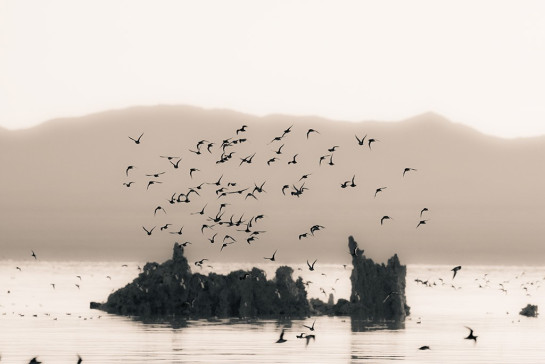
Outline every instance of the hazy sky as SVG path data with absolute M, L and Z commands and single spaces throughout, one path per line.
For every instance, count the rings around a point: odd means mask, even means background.
M 486 133 L 509 137 L 545 134 L 545 2 L 541 1 L 292 1 L 146 1 L 0 0 L 0 127 L 24 128 L 58 116 L 75 116 L 113 108 L 164 103 L 229 108 L 260 115 L 271 113 L 308 114 L 355 121 L 374 119 L 397 120 L 430 110 L 436 111 L 455 121 L 470 125 Z

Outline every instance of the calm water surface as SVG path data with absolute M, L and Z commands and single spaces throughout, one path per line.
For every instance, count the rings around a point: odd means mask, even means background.
M 407 296 L 412 316 L 401 325 L 368 324 L 345 317 L 316 317 L 316 340 L 305 346 L 305 340 L 296 339 L 295 335 L 309 331 L 301 325 L 311 324 L 314 319 L 285 321 L 264 320 L 254 321 L 224 320 L 214 322 L 203 320 L 180 323 L 145 323 L 88 309 L 89 301 L 104 301 L 110 292 L 128 283 L 138 274 L 137 263 L 126 263 L 128 267 L 122 267 L 123 262 L 91 263 L 14 262 L 4 260 L 0 265 L 0 345 L 1 363 L 26 363 L 35 355 L 45 363 L 76 363 L 78 352 L 86 363 L 374 363 L 406 362 L 413 363 L 545 363 L 545 323 L 543 318 L 525 318 L 517 314 L 528 302 L 545 308 L 545 294 L 540 286 L 544 283 L 545 267 L 464 267 L 454 280 L 448 266 L 408 266 Z M 350 289 L 349 271 L 336 265 L 323 267 L 320 273 L 296 270 L 294 276 L 301 274 L 304 279 L 313 281 L 309 288 L 309 295 L 325 299 L 320 287 L 338 297 L 348 297 Z M 478 343 L 462 339 L 469 334 L 465 326 L 473 327 Z M 286 328 L 286 343 L 275 344 L 282 328 Z M 234 266 L 215 266 L 215 271 L 229 271 Z M 271 278 L 276 266 L 270 265 L 265 268 Z M 416 278 L 429 283 L 430 287 L 415 282 Z M 425 344 L 432 350 L 422 351 L 417 349 Z M 501 291 L 500 282 L 508 292 Z

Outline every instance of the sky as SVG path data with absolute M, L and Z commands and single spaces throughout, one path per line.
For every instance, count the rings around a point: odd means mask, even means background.
M 277 113 L 301 115 L 308 114 L 349 121 L 374 120 L 400 120 L 428 111 L 435 111 L 454 121 L 471 126 L 487 134 L 510 138 L 545 134 L 545 1 L 410 1 L 402 0 L 370 1 L 144 1 L 0 0 L 0 126 L 9 129 L 27 128 L 53 118 L 78 116 L 100 111 L 138 105 L 183 104 L 212 108 L 227 108 L 258 115 Z

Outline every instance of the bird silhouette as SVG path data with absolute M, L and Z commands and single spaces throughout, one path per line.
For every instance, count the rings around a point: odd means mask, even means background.
M 324 155 L 320 157 L 319 162 L 319 166 L 321 166 L 323 160 L 324 160 L 331 156 L 332 155 L 327 154 L 329 155 Z
M 131 181 L 127 183 L 123 183 L 123 185 L 127 187 L 131 187 L 132 184 L 136 182 L 133 181 Z
M 428 208 L 423 208 L 420 213 L 420 217 L 422 217 L 423 212 L 429 211 Z
M 311 338 L 314 342 L 315 340 L 315 335 L 313 334 L 311 335 L 306 335 L 305 337 L 306 341 L 306 345 L 307 347 Z
M 277 343 L 283 343 L 287 341 L 284 337 L 285 329 L 282 329 L 282 331 L 279 338 L 276 342 Z
M 422 346 L 418 349 L 421 350 L 430 350 L 430 347 L 428 346 Z
M 289 185 L 284 185 L 282 188 L 282 192 L 285 196 L 285 190 L 289 188 Z
M 78 359 L 77 364 L 81 364 L 82 363 L 82 359 L 80 355 L 78 353 Z
M 157 206 L 154 211 L 154 216 L 156 215 L 157 211 L 161 211 L 162 210 L 166 215 L 166 211 L 161 206 Z
M 391 217 L 387 216 L 383 216 L 380 221 L 381 223 L 381 225 L 383 225 L 383 221 L 386 220 L 392 219 Z
M 182 159 L 178 159 L 175 163 L 170 160 L 169 162 L 171 163 L 174 169 L 178 169 L 179 167 L 179 165 Z
M 256 153 L 253 153 L 252 155 L 242 158 L 241 157 L 241 161 L 239 165 L 240 166 L 244 163 L 251 164 L 252 162 L 252 160 Z
M 174 234 L 181 235 L 183 234 L 183 230 L 184 226 L 182 226 L 178 231 L 174 232 L 170 232 L 170 234 Z
M 41 364 L 42 362 L 37 360 L 37 357 L 32 358 L 29 362 L 29 364 Z
M 453 271 L 453 275 L 452 279 L 454 279 L 457 273 L 462 267 L 461 266 L 457 266 L 452 269 L 450 270 Z
M 380 141 L 377 139 L 370 138 L 372 139 L 368 139 L 368 146 L 370 150 L 372 149 L 371 146 L 372 143 Z
M 275 250 L 275 251 L 272 256 L 272 257 L 269 258 L 265 257 L 263 258 L 265 259 L 272 260 L 270 261 L 275 261 L 275 257 L 277 250 Z
M 143 225 L 142 228 L 144 229 L 148 236 L 151 236 L 153 231 L 155 229 L 155 225 L 152 229 L 151 227 L 151 230 L 146 229 Z
M 307 259 L 307 264 L 310 271 L 314 271 L 314 266 L 317 260 L 317 258 L 312 264 L 312 265 L 310 264 L 308 260 Z
M 190 169 L 189 173 L 191 178 L 193 177 L 193 172 L 200 171 L 199 169 L 195 168 L 190 168 Z
M 381 192 L 388 187 L 380 187 L 382 188 L 377 188 L 375 192 L 374 198 L 376 198 L 377 193 Z
M 469 331 L 470 329 L 470 332 L 468 336 L 463 339 L 472 340 L 474 340 L 475 344 L 477 341 L 477 336 L 474 336 L 474 332 L 473 329 L 469 328 L 470 327 L 465 326 Z
M 315 319 L 312 325 L 312 326 L 303 325 L 303 327 L 305 327 L 309 329 L 310 331 L 314 331 L 315 329 L 314 330 L 315 321 L 316 321 Z
M 177 159 L 181 157 L 169 156 L 160 156 L 161 158 L 165 158 L 170 161 L 170 160 L 175 159 Z
M 407 172 L 412 171 L 417 171 L 417 169 L 406 167 L 408 168 L 404 168 L 403 174 L 403 178 Z
M 132 165 L 129 165 L 126 169 L 126 175 L 128 178 L 128 172 L 136 167 Z
M 284 144 L 283 144 L 274 152 L 278 155 L 282 154 L 282 153 L 281 151 L 284 146 Z
M 291 132 L 291 128 L 294 126 L 292 124 L 291 126 L 283 131 L 282 137 L 283 137 L 287 134 Z
M 246 132 L 246 128 L 249 126 L 246 125 L 242 125 L 242 127 L 236 130 L 236 133 L 238 136 L 239 132 Z
M 417 228 L 421 225 L 425 225 L 428 220 L 421 220 L 418 224 L 416 228 Z
M 35 260 L 37 260 L 37 256 L 35 254 L 33 250 L 30 251 L 32 252 L 31 256 L 34 257 Z
M 356 134 L 355 136 L 357 140 L 359 146 L 360 144 L 360 146 L 364 145 L 365 140 L 367 136 L 366 134 L 362 139 L 358 138 L 358 137 Z
M 165 172 L 158 172 L 160 173 L 150 174 L 146 174 L 146 176 L 151 177 L 159 178 L 161 175 L 167 173 Z
M 307 133 L 306 134 L 308 140 L 310 133 L 314 133 L 312 132 L 320 134 L 317 130 L 312 129 L 308 129 Z
M 204 215 L 205 209 L 207 205 L 207 203 L 201 210 L 197 212 L 191 213 L 192 215 L 197 214 Z
M 145 189 L 149 190 L 149 187 L 154 184 L 159 184 L 163 183 L 159 181 L 155 181 L 151 180 L 153 181 L 149 181 L 147 185 L 147 188 Z
M 133 140 L 136 143 L 134 144 L 139 144 L 141 143 L 141 139 L 144 134 L 143 132 L 137 139 L 135 139 L 129 136 L 129 139 Z
M 288 165 L 293 164 L 297 164 L 296 157 L 299 155 L 297 154 L 296 154 L 292 157 L 294 158 L 290 161 L 288 161 Z
M 334 146 L 328 149 L 328 152 L 332 152 L 331 153 L 335 152 L 336 148 L 340 147 L 336 145 L 337 146 Z

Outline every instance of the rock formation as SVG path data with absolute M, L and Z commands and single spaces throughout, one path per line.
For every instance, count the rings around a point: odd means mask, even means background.
M 350 302 L 342 298 L 334 305 L 332 295 L 326 304 L 318 299 L 307 300 L 307 293 L 301 276 L 295 282 L 292 277 L 293 269 L 284 265 L 277 269 L 274 280 L 267 280 L 264 270 L 254 268 L 250 271 L 237 270 L 225 275 L 211 273 L 207 276 L 197 273 L 192 273 L 183 252 L 183 247 L 177 243 L 174 246 L 173 258 L 161 264 L 155 263 L 147 263 L 137 278 L 131 283 L 111 294 L 105 304 L 91 302 L 91 307 L 112 313 L 145 317 L 152 316 L 172 316 L 198 318 L 223 317 L 279 317 L 298 318 L 321 314 L 351 316 L 359 319 L 372 320 L 403 320 L 409 312 L 405 296 L 405 283 L 406 267 L 401 265 L 396 255 L 389 259 L 387 265 L 374 263 L 371 259 L 366 259 L 361 249 L 353 256 L 352 291 Z M 349 242 L 349 249 L 353 252 L 358 245 L 351 236 Z
M 196 318 L 209 317 L 306 317 L 310 312 L 305 288 L 301 278 L 293 281 L 292 276 L 293 270 L 286 266 L 278 267 L 274 280 L 267 280 L 264 271 L 254 268 L 250 271 L 237 270 L 226 275 L 211 273 L 207 276 L 198 273 L 192 274 L 186 258 L 183 254 L 183 247 L 176 243 L 174 247 L 173 258 L 161 264 L 147 262 L 142 272 L 134 281 L 110 295 L 106 303 L 99 305 L 100 309 L 117 314 L 142 316 L 167 315 L 176 315 Z M 92 303 L 96 309 L 96 303 Z
M 538 307 L 539 306 L 535 305 L 528 304 L 527 306 L 522 309 L 519 313 L 521 315 L 528 317 L 537 317 L 538 315 Z
M 374 263 L 371 259 L 365 257 L 363 250 L 358 248 L 357 242 L 350 235 L 348 244 L 349 250 L 352 254 L 353 271 L 351 275 L 352 289 L 350 300 L 351 304 L 351 314 L 358 317 L 370 319 L 404 320 L 409 313 L 410 307 L 406 304 L 405 289 L 406 267 L 400 264 L 398 257 L 395 255 L 389 259 L 386 265 Z

